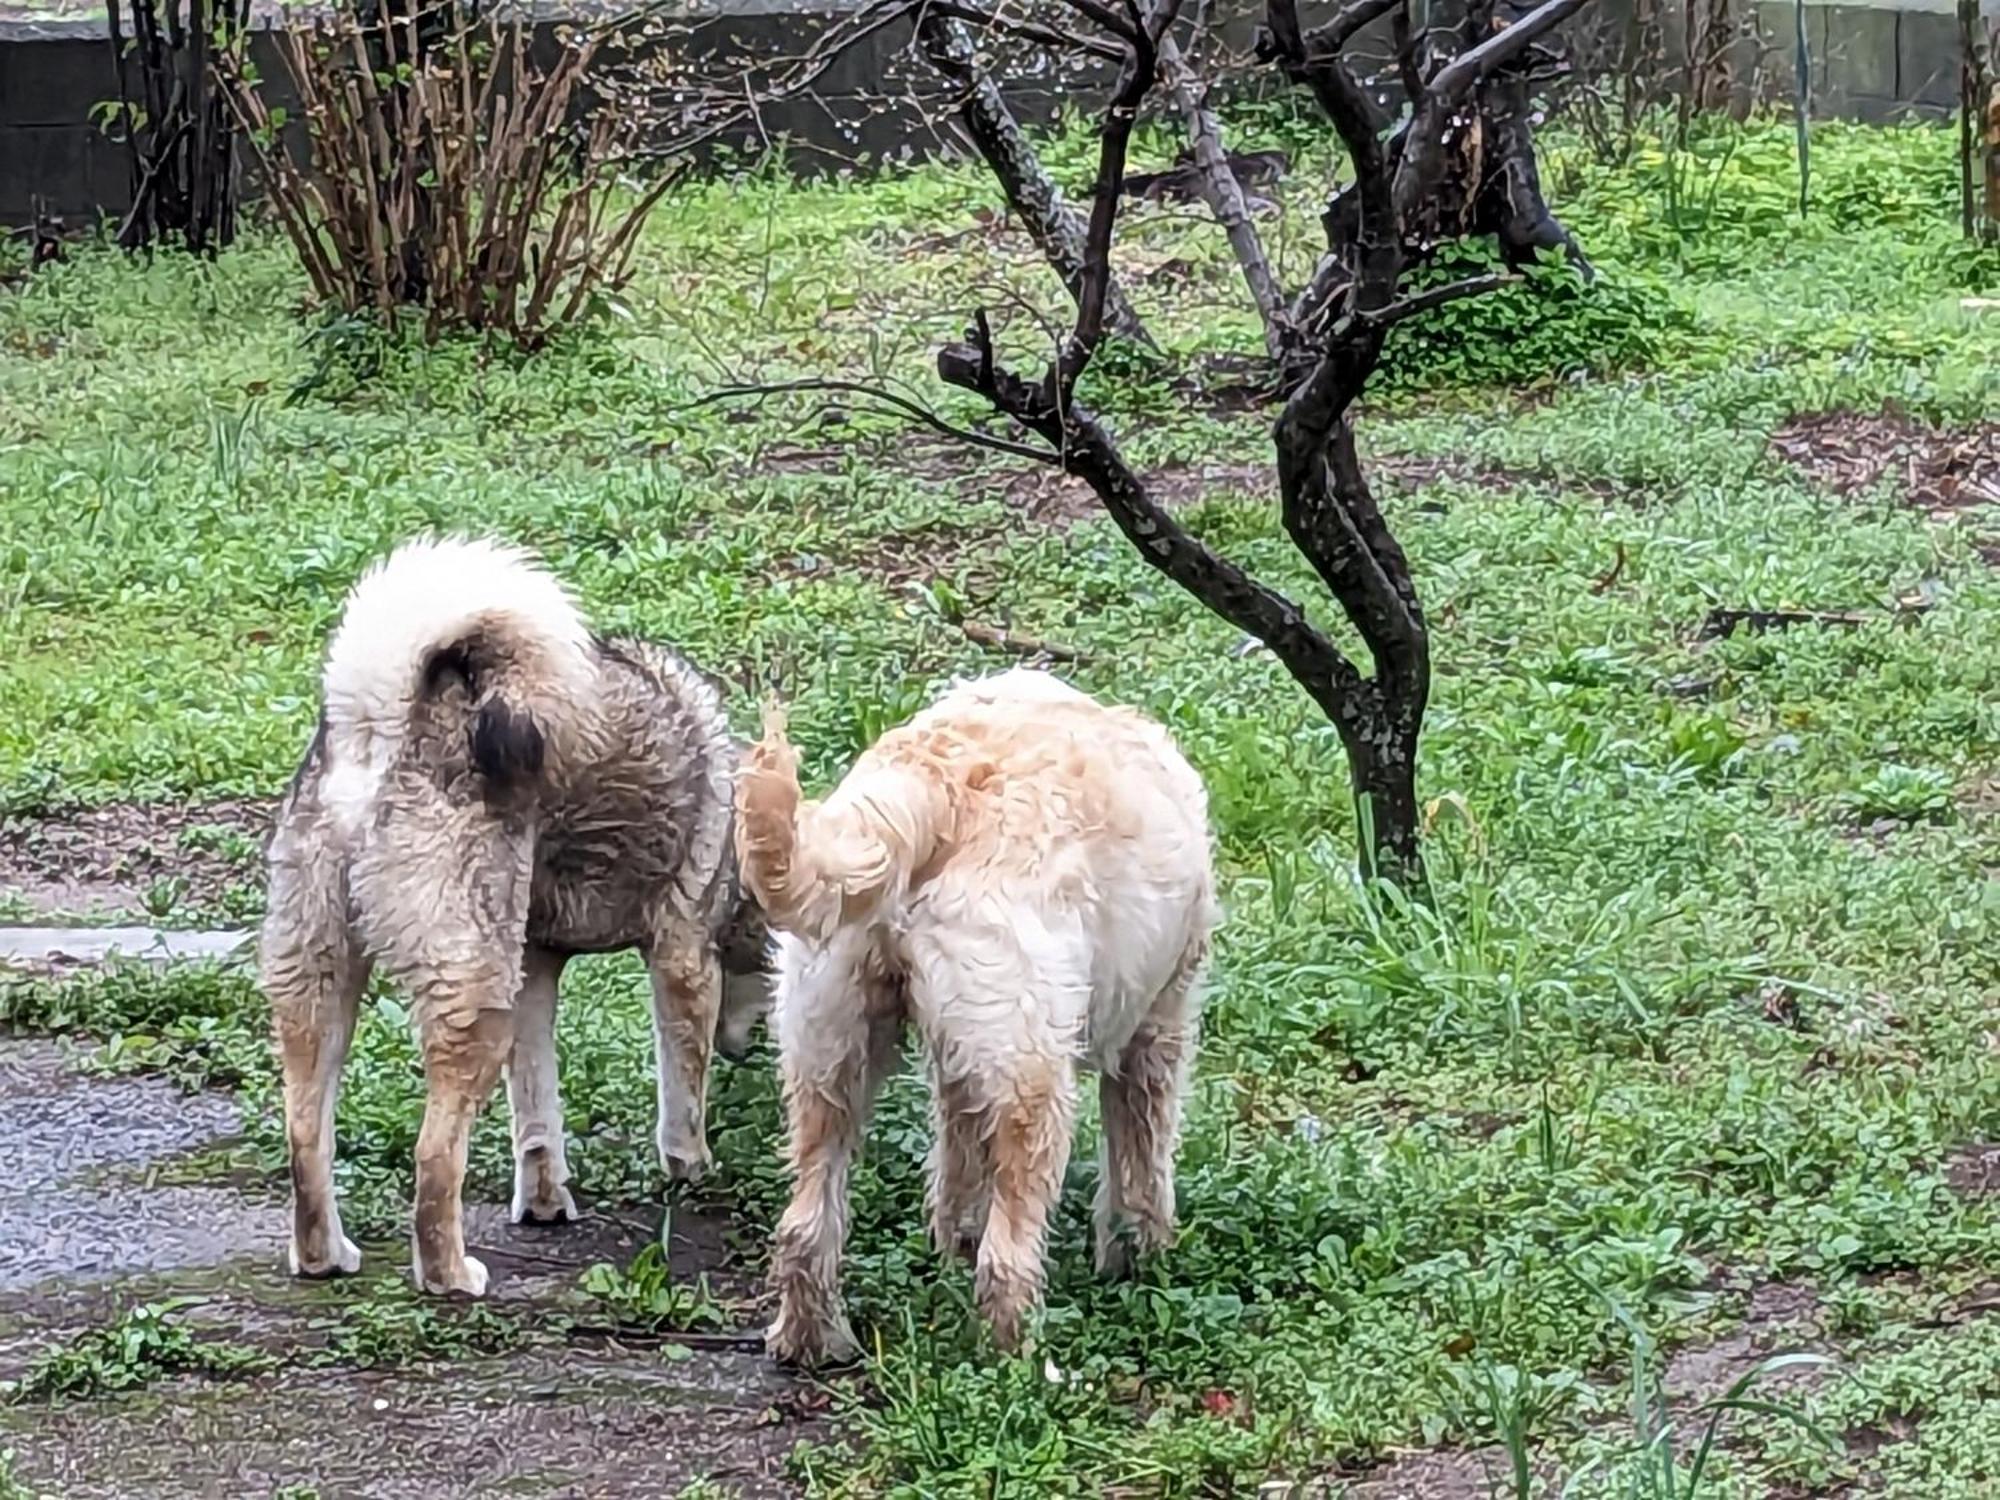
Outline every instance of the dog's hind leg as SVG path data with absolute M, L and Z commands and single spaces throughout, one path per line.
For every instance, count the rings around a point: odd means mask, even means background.
M 481 1295 L 487 1286 L 486 1268 L 465 1253 L 461 1196 L 470 1129 L 495 1086 L 512 1049 L 515 1001 L 521 984 L 533 849 L 532 829 L 525 823 L 429 795 L 420 784 L 401 787 L 355 867 L 356 902 L 365 935 L 381 966 L 409 992 L 419 1033 L 428 1099 L 417 1143 L 412 1246 L 412 1276 L 422 1290 Z
M 932 1242 L 938 1253 L 975 1261 L 989 1209 L 990 1179 L 986 1132 L 989 1117 L 977 1092 L 949 1072 L 941 1059 L 934 1059 L 931 1070 L 933 1137 L 928 1166 L 928 1191 Z
M 975 1262 L 975 1297 L 1002 1350 L 1018 1348 L 1025 1319 L 1041 1297 L 1047 1224 L 1060 1193 L 1072 1142 L 1075 1111 L 1075 1085 L 1072 1066 L 1066 1058 L 1025 1053 L 1012 1057 L 998 1081 L 985 1085 L 992 1100 L 993 1130 L 990 1151 L 992 1170 L 991 1204 Z
M 801 1364 L 842 1363 L 860 1352 L 841 1305 L 840 1266 L 848 1225 L 848 1178 L 875 1094 L 898 1059 L 903 1021 L 903 989 L 866 955 L 867 935 L 848 933 L 837 936 L 832 950 L 813 954 L 782 977 L 774 1019 L 778 1035 L 793 1191 L 775 1236 L 771 1278 L 779 1300 L 778 1316 L 766 1332 L 767 1350 L 778 1359 Z
M 515 1002 L 512 1049 L 505 1072 L 514 1154 L 514 1185 L 510 1216 L 515 1223 L 557 1223 L 575 1220 L 578 1212 L 569 1189 L 555 1041 L 555 1024 L 559 983 L 567 956 L 534 946 L 525 951 L 521 986 Z
M 292 1231 L 288 1258 L 293 1275 L 317 1277 L 354 1273 L 360 1267 L 360 1253 L 342 1231 L 334 1187 L 335 1113 L 341 1075 L 370 967 L 347 924 L 345 873 L 319 849 L 313 830 L 281 826 L 273 838 L 270 898 L 260 941 L 260 976 L 272 1009 L 274 1038 L 281 1064 L 292 1195 Z
M 656 1144 L 663 1169 L 675 1180 L 699 1181 L 711 1160 L 706 1138 L 706 1092 L 711 1054 L 722 1000 L 722 975 L 719 960 L 707 933 L 690 924 L 675 923 L 656 939 L 649 955 L 657 1068 Z
M 1175 1219 L 1174 1156 L 1177 1144 L 1183 1084 L 1193 1048 L 1195 993 L 1206 948 L 1205 940 L 1195 941 L 1116 1062 L 1100 1079 L 1102 1150 L 1094 1217 L 1096 1267 L 1110 1277 L 1130 1274 L 1135 1254 L 1161 1249 L 1171 1241 Z
M 512 1045 L 513 1013 L 504 1005 L 487 1005 L 446 1017 L 435 1017 L 424 1023 L 422 1041 L 428 1098 L 416 1148 L 416 1198 L 414 1207 L 412 1273 L 418 1286 L 426 1292 L 484 1295 L 488 1278 L 485 1266 L 465 1252 L 461 1193 L 471 1128 L 483 1103 L 492 1092 Z M 501 993 L 497 980 L 486 994 Z

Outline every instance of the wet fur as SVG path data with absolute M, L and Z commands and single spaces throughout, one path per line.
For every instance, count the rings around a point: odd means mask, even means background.
M 934 1110 L 929 1216 L 937 1247 L 973 1260 L 978 1304 L 1002 1346 L 1014 1347 L 1041 1290 L 1045 1234 L 1071 1149 L 1079 1066 L 1098 1069 L 1105 1138 L 1095 1222 L 1098 1268 L 1112 1274 L 1172 1236 L 1173 1167 L 1182 1085 L 1197 1033 L 1196 991 L 1216 914 L 1204 786 L 1162 729 L 1134 712 L 1102 706 L 1044 673 L 1020 671 L 962 686 L 869 749 L 823 804 L 803 800 L 781 714 L 771 715 L 737 782 L 737 844 L 744 880 L 781 936 L 775 1005 L 794 1192 L 778 1229 L 773 1274 L 780 1307 L 766 1340 L 776 1356 L 806 1363 L 841 1360 L 856 1351 L 840 1302 L 839 1263 L 847 1226 L 847 1178 L 876 1088 L 895 1064 L 906 1025 L 915 1027 L 929 1068 Z
M 329 650 L 321 727 L 280 809 L 268 849 L 270 892 L 259 957 L 283 1068 L 293 1191 L 292 1269 L 303 1276 L 353 1272 L 360 1256 L 342 1232 L 332 1184 L 334 1102 L 362 988 L 378 967 L 409 995 L 429 1095 L 417 1151 L 412 1274 L 429 1291 L 484 1292 L 486 1269 L 465 1253 L 460 1196 L 470 1124 L 503 1073 L 513 1120 L 516 1221 L 573 1219 L 554 1051 L 555 996 L 564 963 L 574 954 L 639 947 L 651 968 L 659 1068 L 658 1150 L 670 1173 L 697 1176 L 708 1162 L 704 1088 L 717 1028 L 738 1045 L 762 993 L 767 944 L 760 915 L 741 897 L 731 838 L 731 790 L 738 756 L 713 685 L 662 646 L 592 637 L 563 589 L 525 553 L 484 543 L 442 540 L 404 546 L 357 584 Z M 734 1013 L 723 1017 L 726 970 Z

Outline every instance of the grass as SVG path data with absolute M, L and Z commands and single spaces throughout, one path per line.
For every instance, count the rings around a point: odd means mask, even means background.
M 1398 1449 L 1487 1447 L 1505 1493 L 1684 1496 L 1709 1415 L 1721 1415 L 1700 1495 L 1870 1482 L 1911 1497 L 1985 1495 L 2000 1472 L 1999 1322 L 1965 1308 L 2000 1259 L 2000 1213 L 1947 1181 L 1953 1149 L 2000 1134 L 1994 1019 L 2000 829 L 1976 791 L 2000 751 L 2000 576 L 1976 549 L 1991 514 L 1935 523 L 1881 493 L 1836 498 L 1766 452 L 1767 435 L 1796 412 L 1896 403 L 1939 421 L 2000 420 L 2000 321 L 1957 311 L 2000 272 L 1958 246 L 1950 134 L 1826 127 L 1815 138 L 1816 211 L 1793 217 L 1786 127 L 1720 130 L 1613 170 L 1556 141 L 1546 168 L 1558 205 L 1598 262 L 1616 318 L 1542 322 L 1533 303 L 1458 304 L 1449 336 L 1410 345 L 1361 424 L 1366 447 L 1426 481 L 1385 492 L 1438 630 L 1423 793 L 1435 802 L 1431 890 L 1411 903 L 1357 886 L 1338 744 L 1283 673 L 1147 570 L 1105 523 L 1037 529 L 1007 506 L 1008 469 L 927 445 L 858 410 L 689 407 L 704 389 L 743 376 L 898 374 L 965 417 L 928 379 L 929 354 L 977 301 L 1054 307 L 1055 290 L 1019 236 L 977 225 L 992 189 L 971 169 L 932 166 L 862 185 L 750 177 L 677 192 L 652 227 L 627 317 L 528 360 L 463 342 L 428 349 L 354 328 L 312 331 L 284 248 L 260 237 L 213 265 L 85 251 L 0 302 L 0 803 L 25 816 L 66 803 L 275 794 L 310 735 L 317 657 L 344 590 L 369 558 L 429 526 L 493 531 L 542 548 L 604 626 L 672 639 L 732 682 L 739 729 L 772 683 L 821 782 L 951 673 L 999 666 L 956 628 L 966 617 L 1060 639 L 1087 654 L 1073 677 L 1165 719 L 1210 782 L 1228 902 L 1181 1161 L 1182 1236 L 1136 1283 L 1102 1286 L 1087 1272 L 1088 1128 L 1052 1244 L 1049 1307 L 1027 1357 L 997 1359 L 971 1328 L 968 1283 L 921 1242 L 922 1093 L 911 1077 L 889 1090 L 858 1176 L 848 1298 L 873 1351 L 846 1447 L 800 1461 L 814 1487 L 914 1495 L 1247 1492 L 1259 1479 L 1359 1472 Z M 1263 421 L 1187 402 L 1174 374 L 1256 342 L 1230 267 L 1193 218 L 1144 212 L 1122 265 L 1171 357 L 1099 374 L 1093 394 L 1146 465 L 1218 467 L 1190 521 L 1266 574 L 1314 598 L 1248 468 L 1269 452 Z M 279 1161 L 259 1003 L 244 972 L 193 967 L 16 987 L 0 1019 L 121 1037 L 107 1061 L 244 1089 L 260 1161 Z M 646 1001 L 636 965 L 615 958 L 576 965 L 561 1018 L 563 1079 L 581 1195 L 652 1199 Z M 360 1233 L 399 1226 L 420 1103 L 414 1055 L 395 999 L 374 997 L 341 1106 L 342 1184 Z M 720 1198 L 759 1240 L 783 1199 L 769 1058 L 720 1067 L 712 1100 Z M 1761 1329 L 1773 1347 L 1834 1349 L 1839 1373 L 1787 1367 L 1731 1395 L 1761 1346 L 1706 1391 L 1672 1386 L 1672 1352 L 1731 1335 L 1771 1283 L 1812 1288 L 1825 1326 Z M 1305 263 L 1322 141 L 1275 114 L 1257 123 L 1301 158 L 1274 241 L 1290 267 Z M 1875 611 L 1879 624 L 1697 639 L 1713 606 Z M 504 1187 L 505 1126 L 482 1120 L 471 1171 L 481 1193 Z M 679 1296 L 643 1270 L 605 1292 L 680 1315 Z M 1922 584 L 1934 606 L 1912 624 L 1888 606 Z

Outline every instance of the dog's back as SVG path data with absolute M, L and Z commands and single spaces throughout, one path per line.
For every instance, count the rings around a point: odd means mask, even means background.
M 730 840 L 732 786 L 737 756 L 717 689 L 680 656 L 654 643 L 618 639 L 592 643 L 598 668 L 597 733 L 590 758 L 547 789 L 540 807 L 529 940 L 568 951 L 601 951 L 639 942 L 665 918 L 696 918 L 711 911 L 719 924 L 727 921 L 734 902 L 734 856 Z
M 745 879 L 779 926 L 821 938 L 840 925 L 876 920 L 921 951 L 927 928 L 953 932 L 938 960 L 968 968 L 966 983 L 938 985 L 939 992 L 976 992 L 982 930 L 1006 947 L 1084 947 L 1089 959 L 1087 1015 L 1049 1017 L 1061 1031 L 1087 1028 L 1091 1052 L 1116 1049 L 1189 950 L 1201 946 L 1214 918 L 1206 795 L 1201 780 L 1161 727 L 1134 711 L 1104 706 L 1046 673 L 1019 670 L 959 687 L 867 750 L 824 804 L 798 804 L 794 769 L 770 738 L 751 753 L 739 794 Z M 1050 973 L 1061 966 L 1052 954 L 1033 966 Z M 994 953 L 992 967 L 1017 962 Z
M 444 539 L 405 544 L 357 583 L 329 649 L 321 732 L 296 782 L 279 827 L 309 823 L 338 860 L 358 855 L 389 807 L 439 827 L 490 817 L 532 827 L 533 862 L 528 941 L 563 952 L 603 951 L 643 943 L 666 922 L 728 922 L 735 902 L 730 800 L 737 753 L 716 687 L 677 654 L 653 643 L 595 638 L 563 587 L 525 553 L 487 542 Z

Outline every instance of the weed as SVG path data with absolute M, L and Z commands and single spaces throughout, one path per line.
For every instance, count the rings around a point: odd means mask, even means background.
M 471 1356 L 501 1353 L 519 1346 L 531 1336 L 522 1320 L 481 1301 L 457 1305 L 421 1296 L 397 1283 L 384 1283 L 371 1288 L 371 1295 L 345 1304 L 337 1317 L 313 1324 L 326 1340 L 315 1362 L 346 1366 L 383 1367 L 445 1363 Z
M 137 1306 L 110 1325 L 79 1334 L 68 1343 L 43 1350 L 6 1394 L 16 1404 L 92 1397 L 137 1388 L 171 1375 L 191 1373 L 225 1378 L 253 1374 L 270 1368 L 275 1361 L 262 1351 L 203 1337 L 174 1315 L 190 1303 L 184 1300 Z
M 1859 785 L 1841 794 L 1839 803 L 1858 821 L 1890 820 L 1913 823 L 1943 821 L 1953 812 L 1953 782 L 1949 774 L 1935 767 L 1914 767 L 1891 764 L 1879 767 Z
M 672 1279 L 665 1257 L 656 1243 L 643 1248 L 624 1270 L 603 1262 L 587 1269 L 581 1279 L 581 1290 L 598 1301 L 617 1324 L 647 1333 L 723 1328 L 730 1323 L 725 1310 L 713 1299 L 706 1276 L 693 1286 Z

